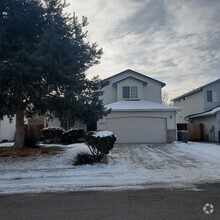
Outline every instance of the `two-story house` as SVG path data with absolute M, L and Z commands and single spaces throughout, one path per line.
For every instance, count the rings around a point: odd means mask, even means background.
M 164 143 L 176 140 L 176 113 L 179 109 L 179 108 L 161 104 L 161 90 L 165 85 L 165 83 L 159 81 L 129 69 L 105 79 L 110 84 L 103 88 L 104 94 L 102 98 L 107 108 L 112 110 L 110 114 L 97 122 L 97 130 L 109 130 L 114 132 L 117 137 L 117 143 Z
M 180 96 L 173 99 L 174 103 L 174 106 L 180 107 L 182 109 L 177 114 L 177 124 L 190 123 L 200 123 L 204 125 L 204 139 L 212 141 L 220 141 L 220 79 L 216 80 Z

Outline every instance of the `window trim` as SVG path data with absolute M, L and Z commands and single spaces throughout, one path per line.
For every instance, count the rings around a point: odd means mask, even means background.
M 122 86 L 122 97 L 123 99 L 132 100 L 138 100 L 139 96 L 138 86 Z M 125 91 L 125 89 L 126 89 L 129 88 L 129 90 Z M 128 92 L 127 93 L 127 94 L 124 93 Z
M 122 95 L 123 99 L 129 99 L 130 97 L 130 87 L 128 86 L 123 86 L 122 89 Z
M 136 86 L 131 86 L 130 89 L 130 98 L 134 99 L 138 99 L 138 87 Z

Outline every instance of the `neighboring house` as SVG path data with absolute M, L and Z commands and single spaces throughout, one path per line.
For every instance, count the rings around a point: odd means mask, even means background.
M 15 138 L 15 119 L 12 119 L 14 120 L 10 122 L 8 117 L 5 116 L 2 121 L 1 119 L 0 122 L 0 142 L 4 140 L 13 141 Z
M 107 116 L 97 122 L 97 130 L 109 130 L 114 132 L 117 137 L 117 143 L 162 143 L 176 141 L 176 113 L 179 109 L 179 108 L 161 104 L 161 89 L 166 85 L 164 83 L 129 69 L 105 79 L 109 84 L 102 89 L 104 90 L 103 101 L 107 108 L 113 110 Z
M 193 123 L 200 123 L 204 125 L 204 139 L 212 141 L 220 141 L 220 79 L 219 79 L 200 87 L 178 97 L 173 99 L 174 103 L 174 106 L 180 107 L 181 111 L 177 113 L 177 123 L 181 124 L 190 122 Z

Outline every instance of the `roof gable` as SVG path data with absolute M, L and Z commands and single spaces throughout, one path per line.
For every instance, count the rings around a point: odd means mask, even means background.
M 155 82 L 161 85 L 161 87 L 164 87 L 166 84 L 162 82 L 147 76 L 137 72 L 130 69 L 128 69 L 119 73 L 109 77 L 103 80 L 105 81 L 109 81 L 117 77 L 121 77 L 121 79 L 115 81 L 113 84 L 117 84 L 119 82 L 128 78 L 132 78 L 142 82 L 146 83 L 150 80 Z M 128 75 L 129 73 L 129 77 Z M 124 74 L 124 78 L 123 76 Z M 139 79 L 140 78 L 142 79 Z
M 122 81 L 126 80 L 127 79 L 132 79 L 136 81 L 140 82 L 146 85 L 147 84 L 148 84 L 146 81 L 138 79 L 132 76 L 127 76 L 129 77 L 126 77 L 117 81 L 112 84 L 115 85 L 121 82 Z

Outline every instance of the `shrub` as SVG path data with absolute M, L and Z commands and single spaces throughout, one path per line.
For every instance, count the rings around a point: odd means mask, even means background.
M 59 127 L 50 127 L 42 129 L 42 137 L 43 141 L 47 142 L 48 143 L 59 143 L 61 142 L 61 138 L 64 131 L 64 129 Z
M 116 137 L 112 132 L 108 131 L 100 131 L 96 132 L 92 131 L 94 132 L 88 132 L 85 136 L 85 141 L 91 152 L 93 156 L 100 158 L 100 162 L 103 159 L 104 155 L 109 153 L 111 149 L 113 149 L 115 141 L 116 141 Z
M 0 142 L 3 143 L 7 143 L 10 142 L 6 139 L 4 139 Z
M 80 142 L 83 140 L 84 132 L 84 130 L 83 129 L 75 128 L 76 129 L 71 129 L 67 131 L 63 132 L 62 137 L 61 136 L 62 143 L 66 144 L 70 144 Z
M 85 152 L 81 152 L 77 154 L 75 158 L 75 160 L 73 164 L 74 165 L 82 165 L 89 164 L 93 164 L 97 162 L 99 162 L 102 160 L 98 157 L 90 154 L 90 153 Z

